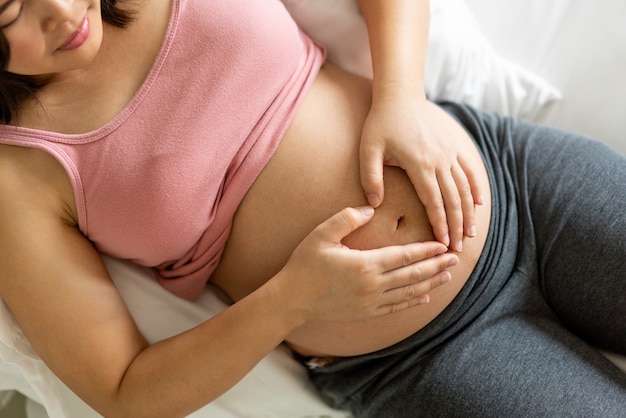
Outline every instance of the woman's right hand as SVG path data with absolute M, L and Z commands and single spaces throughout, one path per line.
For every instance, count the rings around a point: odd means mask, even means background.
M 348 235 L 371 220 L 375 210 L 370 207 L 358 208 L 346 208 L 315 228 L 295 249 L 288 262 L 273 281 L 283 293 L 281 297 L 301 315 L 304 322 L 312 320 L 343 321 L 361 321 L 407 309 L 429 301 L 428 291 L 450 280 L 450 274 L 446 269 L 458 263 L 458 256 L 446 252 L 448 248 L 439 242 L 424 242 L 393 246 L 369 250 L 354 250 L 343 245 L 341 241 Z

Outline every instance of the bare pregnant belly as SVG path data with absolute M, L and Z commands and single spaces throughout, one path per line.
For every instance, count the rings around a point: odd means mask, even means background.
M 346 206 L 363 206 L 366 202 L 359 180 L 358 150 L 362 123 L 369 109 L 370 83 L 327 65 L 322 70 L 297 113 L 279 148 L 245 197 L 235 216 L 232 232 L 219 266 L 212 277 L 212 282 L 218 285 L 234 300 L 239 300 L 259 287 L 282 268 L 297 245 L 312 229 Z M 490 212 L 490 189 L 482 161 L 473 143 L 462 128 L 441 109 L 437 114 L 455 135 L 462 152 L 469 157 L 476 169 L 486 203 L 476 207 L 476 224 L 479 236 L 464 241 L 459 264 L 450 270 L 453 280 L 431 291 L 431 303 L 377 319 L 358 323 L 332 322 L 311 322 L 293 332 L 286 340 L 292 348 L 304 355 L 331 356 L 357 355 L 382 349 L 402 340 L 421 329 L 443 311 L 458 293 L 471 273 L 483 248 L 489 224 Z M 385 198 L 371 222 L 346 238 L 343 243 L 353 248 L 364 249 L 433 239 L 432 231 L 421 204 L 410 181 L 402 169 L 384 168 Z

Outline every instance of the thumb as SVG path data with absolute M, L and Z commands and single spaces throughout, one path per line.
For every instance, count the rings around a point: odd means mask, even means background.
M 343 239 L 348 235 L 371 220 L 374 213 L 374 208 L 370 206 L 355 208 L 346 208 L 331 217 L 316 228 L 315 232 L 320 235 L 323 240 L 335 244 L 340 244 Z
M 361 147 L 360 164 L 360 177 L 362 186 L 370 206 L 377 207 L 382 203 L 384 196 L 383 169 L 384 159 L 384 147 L 381 145 L 377 146 L 371 145 Z

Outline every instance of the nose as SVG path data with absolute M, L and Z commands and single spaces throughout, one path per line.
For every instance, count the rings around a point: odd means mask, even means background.
M 43 13 L 42 26 L 45 31 L 53 31 L 60 25 L 72 19 L 73 15 L 73 6 L 74 0 L 40 0 L 41 9 Z

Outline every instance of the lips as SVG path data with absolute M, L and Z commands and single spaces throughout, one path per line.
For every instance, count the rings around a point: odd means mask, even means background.
M 75 49 L 81 47 L 87 39 L 90 33 L 90 25 L 88 17 L 85 17 L 74 33 L 70 37 L 58 50 L 61 51 L 67 51 Z

